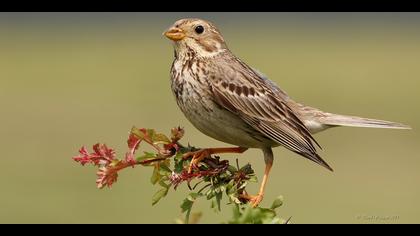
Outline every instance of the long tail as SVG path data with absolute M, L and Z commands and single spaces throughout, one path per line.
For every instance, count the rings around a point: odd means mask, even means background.
M 326 125 L 337 126 L 363 127 L 372 128 L 378 128 L 401 129 L 411 129 L 411 127 L 400 123 L 388 121 L 373 119 L 358 117 L 354 116 L 340 115 L 327 113 L 325 114 L 324 112 L 324 115 L 320 120 L 321 123 Z

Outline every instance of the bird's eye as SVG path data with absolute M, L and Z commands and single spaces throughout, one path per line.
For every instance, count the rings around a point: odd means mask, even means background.
M 202 34 L 204 31 L 204 27 L 200 25 L 199 25 L 195 27 L 195 32 L 198 34 Z

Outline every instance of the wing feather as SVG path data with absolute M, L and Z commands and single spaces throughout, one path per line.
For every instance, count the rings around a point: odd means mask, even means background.
M 215 101 L 224 108 L 236 114 L 245 122 L 261 133 L 290 150 L 303 156 L 323 166 L 332 171 L 332 169 L 317 153 L 314 143 L 319 146 L 318 144 L 302 121 L 296 116 L 294 111 L 286 104 L 287 96 L 272 82 L 268 83 L 266 77 L 262 78 L 259 74 L 238 60 L 233 63 L 222 63 L 227 66 L 221 70 L 225 70 L 224 78 L 217 77 L 216 74 L 210 76 L 210 81 Z

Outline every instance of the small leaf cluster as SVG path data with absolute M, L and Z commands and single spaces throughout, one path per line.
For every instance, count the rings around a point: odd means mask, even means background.
M 152 205 L 157 204 L 162 198 L 166 197 L 171 189 L 176 190 L 179 185 L 184 183 L 188 186 L 189 192 L 181 204 L 181 212 L 185 214 L 185 218 L 177 223 L 196 223 L 201 216 L 201 213 L 192 213 L 192 209 L 196 200 L 203 199 L 210 201 L 210 207 L 217 212 L 222 211 L 222 205 L 232 205 L 234 211 L 233 218 L 226 223 L 283 223 L 287 222 L 277 216 L 275 209 L 281 206 L 284 201 L 280 198 L 276 199 L 270 208 L 253 208 L 243 196 L 247 195 L 246 188 L 249 183 L 258 181 L 250 164 L 240 167 L 237 159 L 235 165 L 231 165 L 228 160 L 221 160 L 219 156 L 209 155 L 190 171 L 189 170 L 192 161 L 191 156 L 186 154 L 200 149 L 189 145 L 185 146 L 179 142 L 185 134 L 184 130 L 179 127 L 171 129 L 170 135 L 167 136 L 152 129 L 139 128 L 133 127 L 130 132 L 127 142 L 128 149 L 123 158 L 118 159 L 113 149 L 104 144 L 93 144 L 93 152 L 89 153 L 86 147 L 82 147 L 73 159 L 83 165 L 90 164 L 98 167 L 96 184 L 98 188 L 111 187 L 117 180 L 118 172 L 128 167 L 134 167 L 139 165 L 153 168 L 152 174 L 150 178 L 151 185 L 158 185 L 159 189 L 152 197 Z M 139 151 L 141 144 L 145 144 L 155 150 L 151 152 Z M 227 200 L 222 203 L 223 199 Z
M 290 221 L 290 217 L 287 221 L 279 217 L 276 212 L 276 209 L 283 205 L 283 198 L 284 197 L 280 196 L 275 199 L 270 208 L 263 208 L 259 207 L 255 208 L 250 205 L 249 204 L 245 206 L 237 205 L 233 208 L 233 218 L 226 223 L 233 224 L 288 224 Z

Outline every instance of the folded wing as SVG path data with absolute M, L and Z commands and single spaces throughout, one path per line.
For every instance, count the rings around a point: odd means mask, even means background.
M 226 67 L 218 69 L 224 70 L 223 78 L 219 78 L 216 74 L 209 76 L 213 94 L 216 102 L 226 109 L 236 114 L 245 122 L 261 133 L 290 150 L 303 156 L 319 164 L 332 171 L 332 169 L 317 153 L 314 143 L 319 146 L 301 120 L 296 116 L 294 112 L 285 102 L 288 96 L 277 87 L 272 82 L 268 83 L 266 78 L 261 78 L 260 73 L 256 72 L 238 60 L 233 63 L 223 63 Z M 235 79 L 231 78 L 235 75 Z

